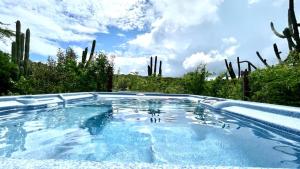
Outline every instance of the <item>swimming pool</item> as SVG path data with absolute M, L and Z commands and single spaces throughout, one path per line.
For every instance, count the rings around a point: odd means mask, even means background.
M 39 108 L 2 111 L 0 115 L 0 156 L 15 159 L 26 159 L 45 160 L 50 159 L 123 163 L 138 163 L 161 164 L 207 166 L 268 167 L 300 167 L 300 141 L 298 133 L 290 133 L 266 125 L 246 117 L 222 111 L 215 111 L 199 103 L 198 99 L 171 97 L 119 97 L 99 96 L 70 102 L 64 105 L 60 104 Z

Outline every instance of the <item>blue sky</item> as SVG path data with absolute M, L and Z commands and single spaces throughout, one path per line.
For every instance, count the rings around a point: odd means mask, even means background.
M 272 46 L 276 42 L 283 53 L 283 58 L 288 54 L 286 41 L 275 37 L 270 28 L 270 21 L 274 22 L 277 29 L 281 32 L 287 24 L 287 16 L 288 0 L 126 0 L 17 0 L 0 0 L 0 21 L 7 23 L 14 29 L 14 22 L 19 19 L 22 23 L 22 32 L 27 28 L 31 28 L 31 53 L 30 58 L 35 61 L 46 61 L 48 56 L 55 57 L 58 48 L 72 47 L 78 54 L 80 60 L 82 51 L 86 47 L 91 47 L 92 40 L 97 39 L 97 51 L 103 51 L 114 58 L 116 70 L 120 69 L 121 73 L 139 72 L 139 74 L 146 75 L 147 65 L 149 61 L 149 57 L 157 55 L 159 59 L 163 61 L 163 76 L 179 76 L 196 68 L 200 64 L 206 64 L 210 72 L 219 73 L 225 71 L 224 60 L 225 58 L 235 62 L 237 56 L 244 60 L 249 60 L 259 67 L 263 67 L 255 53 L 258 49 L 271 65 L 277 63 Z M 5 43 L 0 43 L 0 49 L 10 52 L 10 40 Z M 296 1 L 297 12 L 300 6 Z

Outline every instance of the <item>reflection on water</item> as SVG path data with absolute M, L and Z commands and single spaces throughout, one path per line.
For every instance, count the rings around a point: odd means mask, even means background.
M 217 113 L 200 106 L 195 102 L 184 99 L 125 99 L 102 98 L 98 100 L 68 105 L 64 108 L 57 108 L 20 112 L 7 113 L 0 116 L 0 156 L 7 157 L 42 159 L 47 159 L 51 158 L 60 159 L 87 160 L 122 162 L 142 162 L 207 165 L 226 165 L 256 167 L 299 167 L 300 161 L 300 151 L 299 136 L 293 135 L 269 128 L 259 123 L 231 114 Z
M 83 129 L 88 128 L 88 130 L 91 135 L 95 135 L 100 134 L 100 133 L 105 126 L 112 118 L 113 112 L 112 107 L 110 104 L 109 106 L 105 106 L 105 107 L 107 110 L 106 112 L 102 112 L 102 113 L 91 117 L 86 120 L 85 121 L 83 126 L 81 126 Z

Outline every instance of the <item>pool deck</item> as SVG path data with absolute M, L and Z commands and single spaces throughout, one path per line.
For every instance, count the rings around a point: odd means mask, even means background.
M 183 165 L 178 165 L 160 164 L 138 163 L 124 163 L 102 162 L 81 161 L 65 160 L 30 160 L 16 159 L 4 158 L 0 158 L 0 168 L 11 169 L 76 169 L 74 168 L 81 169 L 239 169 L 242 167 L 220 166 L 203 166 Z M 246 167 L 248 168 L 242 168 L 245 169 L 250 169 L 250 167 Z M 252 168 L 255 169 L 257 168 Z

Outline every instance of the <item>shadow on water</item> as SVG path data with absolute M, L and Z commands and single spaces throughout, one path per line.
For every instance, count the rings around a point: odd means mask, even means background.
M 106 105 L 104 106 L 102 105 L 100 106 L 108 110 L 106 111 L 101 113 L 101 114 L 88 118 L 81 127 L 82 129 L 88 128 L 89 133 L 92 135 L 96 135 L 100 134 L 103 129 L 107 123 L 108 123 L 112 120 L 113 116 L 113 110 L 112 105 Z

